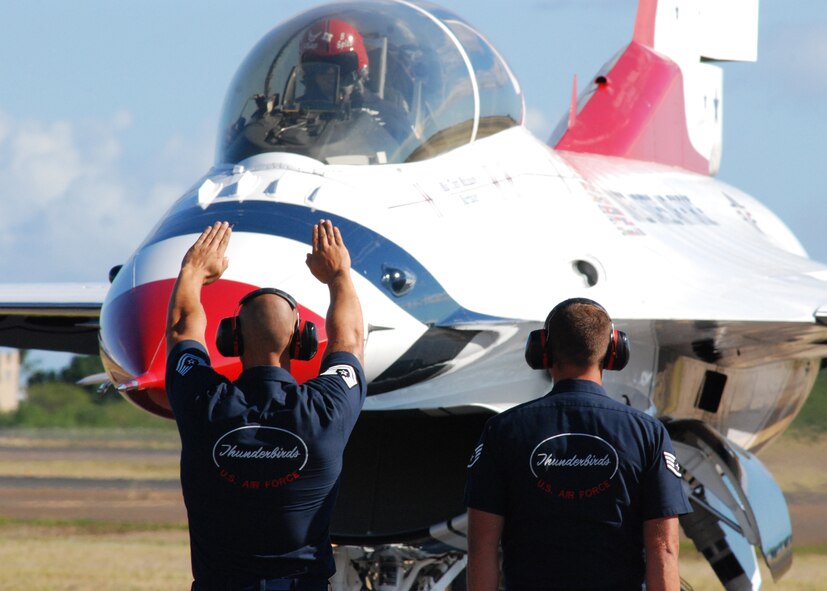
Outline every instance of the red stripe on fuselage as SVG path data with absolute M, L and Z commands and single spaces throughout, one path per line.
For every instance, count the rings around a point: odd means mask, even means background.
M 116 385 L 137 377 L 149 375 L 155 376 L 163 382 L 166 360 L 166 330 L 168 303 L 175 279 L 166 279 L 145 284 L 124 293 L 105 303 L 101 315 L 101 356 L 108 372 Z M 233 381 L 241 372 L 240 359 L 223 357 L 216 349 L 215 336 L 219 320 L 235 314 L 240 298 L 260 286 L 226 280 L 220 280 L 202 289 L 201 300 L 208 319 L 205 339 L 212 365 L 217 371 Z M 326 344 L 324 318 L 298 303 L 300 317 L 316 323 L 319 339 L 319 351 L 312 361 L 291 361 L 291 374 L 301 383 L 317 375 Z M 171 417 L 170 407 L 163 388 L 124 392 L 125 396 L 137 405 L 154 414 Z

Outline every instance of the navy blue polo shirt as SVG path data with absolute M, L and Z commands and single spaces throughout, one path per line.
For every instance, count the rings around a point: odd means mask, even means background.
M 556 384 L 547 396 L 518 406 L 489 419 L 468 467 L 466 506 L 505 517 L 502 539 L 504 577 L 508 591 L 547 589 L 640 589 L 645 573 L 642 524 L 644 520 L 683 514 L 692 511 L 681 485 L 680 471 L 667 431 L 659 420 L 609 398 L 598 383 L 582 380 L 566 380 Z
M 247 585 L 257 577 L 300 577 L 326 581 L 335 571 L 329 535 L 329 525 L 337 493 L 343 451 L 363 405 L 367 382 L 357 357 L 345 352 L 332 353 L 323 360 L 319 376 L 300 385 L 285 369 L 264 365 L 247 369 L 233 383 L 212 369 L 207 351 L 196 341 L 179 342 L 167 356 L 166 387 L 181 437 L 181 483 L 189 521 L 192 567 L 197 590 Z

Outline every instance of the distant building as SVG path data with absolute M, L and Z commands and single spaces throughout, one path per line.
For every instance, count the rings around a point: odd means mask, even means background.
M 19 405 L 20 381 L 20 355 L 17 349 L 0 348 L 0 412 L 11 412 L 17 410 Z

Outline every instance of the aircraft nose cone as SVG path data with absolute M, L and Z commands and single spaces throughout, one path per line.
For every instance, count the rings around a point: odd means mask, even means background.
M 168 303 L 175 279 L 165 279 L 144 284 L 128 290 L 107 301 L 102 309 L 100 341 L 102 359 L 112 382 L 123 396 L 145 410 L 157 415 L 169 418 L 173 416 L 166 394 L 164 383 L 166 364 L 166 330 Z M 236 314 L 239 299 L 259 286 L 225 280 L 221 280 L 202 288 L 201 301 L 208 318 L 205 339 L 212 366 L 230 380 L 236 379 L 241 371 L 240 359 L 234 357 L 225 357 L 218 352 L 215 343 L 216 330 L 221 319 Z M 324 332 L 324 318 L 298 304 L 301 318 L 312 321 L 317 325 L 320 343 L 317 355 L 310 361 L 292 361 L 291 372 L 299 383 L 317 375 L 326 340 Z
M 101 312 L 101 331 L 100 335 L 101 357 L 112 382 L 126 398 L 151 413 L 171 418 L 172 414 L 163 386 L 165 352 L 166 310 L 174 279 L 148 283 L 128 290 L 105 302 Z

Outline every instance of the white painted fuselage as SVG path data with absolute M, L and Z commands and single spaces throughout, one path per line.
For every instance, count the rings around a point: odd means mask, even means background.
M 342 231 L 351 244 L 356 280 L 367 322 L 366 371 L 373 384 L 388 383 L 367 399 L 366 410 L 478 407 L 499 411 L 545 393 L 550 386 L 545 372 L 531 371 L 522 359 L 526 334 L 539 326 L 555 303 L 572 296 L 586 296 L 601 302 L 632 341 L 632 362 L 623 373 L 605 375 L 611 394 L 651 413 L 704 419 L 745 447 L 763 444 L 791 421 L 813 384 L 822 352 L 816 345 L 786 349 L 777 345 L 781 328 L 811 324 L 827 287 L 827 267 L 806 258 L 799 243 L 778 218 L 751 197 L 719 181 L 676 168 L 609 157 L 552 151 L 520 126 L 420 163 L 363 167 L 326 165 L 302 156 L 279 153 L 256 155 L 233 167 L 215 168 L 172 207 L 166 218 L 225 219 L 227 212 L 256 208 L 231 221 L 237 225 L 228 254 L 231 262 L 224 279 L 254 286 L 276 285 L 289 291 L 305 306 L 323 317 L 328 294 L 303 265 L 309 239 L 295 225 L 326 217 L 347 221 Z M 165 239 L 157 228 L 127 267 L 133 280 L 114 283 L 108 299 L 143 284 L 174 279 L 180 258 L 203 224 Z M 463 344 L 422 378 L 382 380 L 424 334 L 440 327 L 467 334 Z M 729 374 L 729 386 L 716 414 L 697 407 L 698 391 L 708 370 Z M 409 292 L 397 295 L 381 277 L 389 269 L 403 270 L 413 283 Z M 247 228 L 248 218 L 285 207 L 299 215 Z M 693 353 L 690 344 L 706 341 L 719 351 L 717 359 Z

